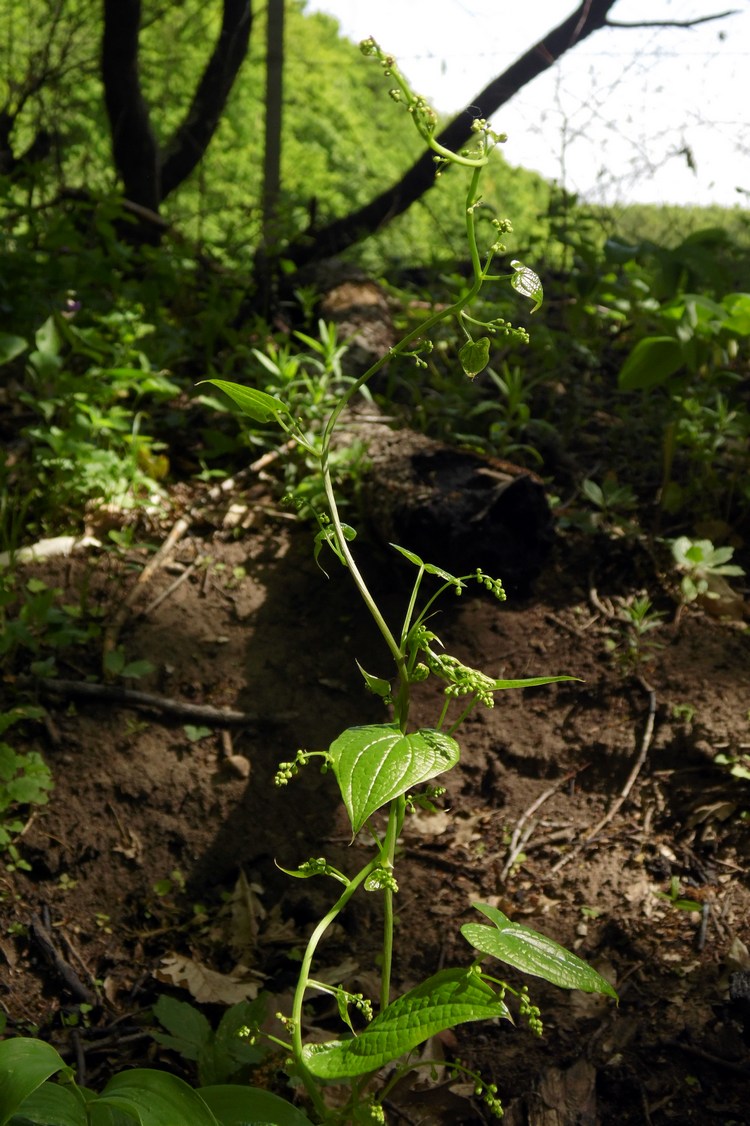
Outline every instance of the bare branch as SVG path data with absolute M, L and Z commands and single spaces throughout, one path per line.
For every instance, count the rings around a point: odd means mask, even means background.
M 551 66 L 567 51 L 605 25 L 607 14 L 617 0 L 585 0 L 571 15 L 523 55 L 473 99 L 469 106 L 444 129 L 438 138 L 439 143 L 450 149 L 458 149 L 470 139 L 472 120 L 478 116 L 487 117 L 511 99 L 521 89 Z M 432 151 L 427 150 L 396 184 L 356 211 L 327 225 L 312 237 L 308 234 L 286 248 L 284 256 L 300 266 L 308 262 L 335 255 L 370 234 L 402 213 L 434 184 L 435 168 Z
M 714 14 L 682 21 L 678 20 L 652 20 L 633 22 L 623 22 L 606 19 L 605 23 L 606 27 L 621 29 L 635 29 L 665 27 L 674 28 L 691 28 L 705 23 L 727 18 L 740 13 L 738 9 L 734 9 Z

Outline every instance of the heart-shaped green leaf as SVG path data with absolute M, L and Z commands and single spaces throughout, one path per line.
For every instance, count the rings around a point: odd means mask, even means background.
M 485 368 L 489 362 L 490 340 L 486 336 L 476 341 L 468 340 L 459 351 L 459 359 L 465 374 L 472 379 Z
M 452 768 L 459 761 L 459 746 L 453 738 L 431 729 L 424 729 L 411 734 L 403 734 L 396 724 L 356 726 L 343 732 L 331 745 L 329 749 L 333 769 L 355 834 L 359 831 L 372 813 L 412 788 Z
M 412 1050 L 435 1034 L 459 1024 L 471 1021 L 498 1018 L 510 1019 L 509 1011 L 504 1003 L 476 971 L 451 967 L 439 972 L 389 1005 L 357 1036 L 350 1040 L 305 1045 L 303 1052 L 306 1065 L 312 1074 L 323 1081 L 349 1079 L 376 1070 Z
M 243 412 L 256 421 L 264 423 L 290 414 L 288 409 L 280 399 L 249 387 L 226 380 L 213 378 L 202 382 L 210 383 L 218 387 L 228 395 L 240 408 Z
M 524 925 L 513 922 L 497 908 L 474 902 L 473 906 L 493 922 L 494 927 L 478 924 L 466 924 L 461 927 L 461 934 L 474 948 L 531 975 L 536 976 L 561 987 L 591 993 L 603 993 L 618 999 L 615 990 L 606 980 L 584 961 L 552 940 Z

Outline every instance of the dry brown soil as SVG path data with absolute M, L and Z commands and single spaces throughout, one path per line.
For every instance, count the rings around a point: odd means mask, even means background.
M 402 843 L 395 979 L 405 989 L 442 965 L 465 964 L 471 955 L 458 930 L 479 898 L 578 951 L 615 984 L 620 1003 L 531 983 L 546 1026 L 540 1041 L 523 1027 L 464 1025 L 429 1048 L 467 1061 L 496 1082 L 511 1124 L 747 1123 L 750 1119 L 750 1002 L 729 998 L 750 968 L 749 785 L 713 762 L 717 753 L 739 756 L 750 744 L 750 634 L 744 624 L 719 622 L 691 607 L 679 616 L 646 552 L 619 539 L 561 537 L 529 600 L 500 606 L 487 595 L 450 599 L 434 625 L 448 651 L 499 676 L 572 673 L 582 681 L 499 695 L 495 708 L 474 715 L 463 732 L 461 765 L 446 779 L 445 811 L 408 818 Z M 372 673 L 388 674 L 386 654 L 337 565 L 328 581 L 312 561 L 310 529 L 289 521 L 257 487 L 233 497 L 254 517 L 240 536 L 223 528 L 224 509 L 193 523 L 170 557 L 134 601 L 118 636 L 130 659 L 148 659 L 155 672 L 130 686 L 176 700 L 242 709 L 250 720 L 190 741 L 182 718 L 107 702 L 48 700 L 48 721 L 35 740 L 53 770 L 57 788 L 27 827 L 20 846 L 32 870 L 3 874 L 0 910 L 0 1001 L 13 1033 L 37 1030 L 79 1066 L 92 1088 L 125 1065 L 166 1067 L 193 1079 L 189 1064 L 154 1044 L 148 1033 L 150 1007 L 161 992 L 188 1001 L 197 984 L 184 965 L 186 956 L 217 975 L 204 974 L 205 1013 L 217 1020 L 225 1001 L 262 987 L 288 997 L 301 938 L 330 901 L 331 884 L 291 880 L 278 870 L 319 854 L 350 870 L 366 853 L 350 836 L 330 778 L 311 767 L 285 791 L 271 785 L 277 763 L 300 747 L 323 747 L 350 724 L 386 720 L 381 702 L 365 692 L 354 658 Z M 148 556 L 135 549 L 118 558 L 97 552 L 28 569 L 63 588 L 67 602 L 86 596 L 111 622 Z M 364 895 L 322 950 L 322 973 L 333 966 L 353 989 L 371 987 L 378 935 L 377 897 Z M 647 588 L 666 614 L 651 659 L 639 670 L 624 668 L 607 652 L 620 599 Z M 438 1088 L 398 1092 L 388 1110 L 391 1123 L 489 1122 L 466 1092 Z M 394 621 L 406 591 L 405 574 L 377 547 L 364 550 L 365 567 Z M 247 936 L 241 950 L 227 904 L 241 871 L 246 876 Z M 74 680 L 97 674 L 98 653 L 93 650 L 62 657 L 58 673 Z M 336 1028 L 330 1006 L 316 1001 L 309 1015 L 317 1036 Z M 681 910 L 664 897 L 672 880 L 701 910 Z M 200 564 L 155 608 L 140 612 L 198 559 Z M 418 700 L 415 721 L 434 723 L 435 696 Z M 81 1017 L 77 1005 L 88 995 L 94 1007 Z M 150 537 L 158 545 L 171 518 Z

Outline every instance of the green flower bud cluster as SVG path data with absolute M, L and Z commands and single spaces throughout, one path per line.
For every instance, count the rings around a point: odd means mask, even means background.
M 507 140 L 507 134 L 495 132 L 490 126 L 486 119 L 478 118 L 473 120 L 471 127 L 472 133 L 480 134 L 487 138 L 495 144 L 500 143 L 505 143 Z
M 504 1117 L 504 1113 L 502 1105 L 500 1101 L 497 1097 L 497 1087 L 495 1083 L 485 1084 L 479 1082 L 475 1085 L 474 1092 L 475 1097 L 481 1098 L 490 1114 L 497 1119 Z
M 329 869 L 329 865 L 324 857 L 311 858 L 304 862 L 299 867 L 299 872 L 311 875 L 324 875 L 328 873 Z
M 386 1121 L 384 1111 L 381 1105 L 376 1102 L 371 1102 L 357 1107 L 355 1120 L 358 1126 L 384 1126 Z
M 347 1001 L 369 1022 L 373 1019 L 373 1009 L 371 1001 L 365 997 L 360 993 L 351 993 L 343 991 Z
M 430 668 L 423 662 L 419 662 L 412 671 L 410 678 L 411 683 L 419 683 L 425 681 L 430 676 Z
M 366 891 L 371 892 L 388 890 L 395 894 L 398 893 L 398 884 L 392 870 L 381 867 L 379 867 L 368 876 L 364 886 Z
M 426 653 L 425 661 L 433 673 L 448 682 L 444 692 L 447 697 L 456 699 L 474 694 L 480 702 L 489 708 L 494 707 L 494 695 L 495 681 L 480 671 L 465 665 L 452 655 L 438 655 L 428 649 Z
M 248 1043 L 250 1046 L 254 1046 L 258 1040 L 260 1030 L 257 1026 L 251 1027 L 243 1024 L 237 1031 L 236 1035 L 241 1039 Z
M 505 601 L 507 597 L 501 580 L 493 578 L 485 573 L 479 568 L 477 568 L 475 574 L 476 581 L 482 585 L 500 601 Z
M 312 753 L 297 749 L 295 760 L 288 762 L 281 762 L 274 777 L 274 785 L 281 787 L 285 786 L 299 773 L 300 769 L 308 763 Z
M 540 1009 L 536 1006 L 531 1004 L 528 993 L 528 988 L 523 986 L 519 994 L 519 1012 L 521 1016 L 526 1017 L 530 1031 L 537 1037 L 541 1037 L 543 1033 L 543 1023 L 541 1019 Z

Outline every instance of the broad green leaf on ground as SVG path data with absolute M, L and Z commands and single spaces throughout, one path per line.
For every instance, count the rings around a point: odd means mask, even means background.
M 401 732 L 396 724 L 356 726 L 343 732 L 329 747 L 334 772 L 355 834 L 360 830 L 371 814 L 408 790 L 452 768 L 459 761 L 459 745 L 451 737 L 431 729 L 424 729 L 408 735 Z
M 149 1069 L 133 1069 L 114 1076 L 109 1082 L 96 1102 L 126 1114 L 135 1114 L 140 1126 L 219 1126 L 217 1119 L 197 1092 L 181 1079 L 166 1072 Z
M 28 346 L 27 341 L 22 337 L 4 332 L 0 332 L 0 366 L 9 362 L 24 352 Z
M 478 973 L 471 969 L 451 968 L 439 972 L 389 1005 L 357 1036 L 350 1040 L 306 1045 L 303 1051 L 306 1066 L 315 1077 L 325 1081 L 351 1078 L 376 1070 L 412 1050 L 437 1033 L 465 1022 L 498 1018 L 510 1019 L 509 1011 L 504 1003 Z
M 4 1125 L 20 1106 L 43 1082 L 66 1066 L 63 1060 L 54 1048 L 42 1041 L 30 1038 L 20 1037 L 0 1042 L 0 1126 Z
M 611 985 L 588 964 L 552 940 L 524 925 L 513 922 L 497 908 L 474 902 L 473 906 L 493 922 L 493 927 L 480 924 L 466 924 L 461 927 L 461 934 L 474 948 L 522 971 L 564 988 L 575 989 L 589 993 L 603 993 L 617 999 L 617 994 Z
M 309 1118 L 286 1100 L 264 1089 L 237 1085 L 218 1085 L 200 1088 L 198 1092 L 221 1126 L 311 1126 Z
M 186 1059 L 197 1061 L 201 1052 L 213 1039 L 213 1030 L 206 1016 L 188 1002 L 181 1001 L 163 994 L 153 1007 L 153 1014 L 163 1027 L 167 1030 L 167 1034 L 155 1031 L 150 1033 L 156 1041 L 163 1046 L 176 1051 Z
M 90 1126 L 85 1106 L 69 1087 L 48 1081 L 42 1084 L 24 1101 L 17 1114 L 10 1121 L 10 1126 L 16 1123 L 32 1123 L 36 1126 Z
M 490 341 L 488 337 L 483 337 L 478 340 L 469 340 L 460 348 L 459 357 L 464 373 L 472 379 L 483 370 L 489 362 Z
M 618 384 L 620 390 L 645 390 L 660 385 L 684 365 L 684 356 L 680 344 L 674 337 L 664 336 L 642 338 L 635 346 L 629 355 L 619 373 Z
M 247 387 L 233 382 L 220 379 L 213 378 L 202 382 L 210 383 L 218 387 L 228 395 L 240 408 L 243 412 L 256 421 L 263 423 L 289 415 L 289 410 L 281 400 L 264 392 Z

